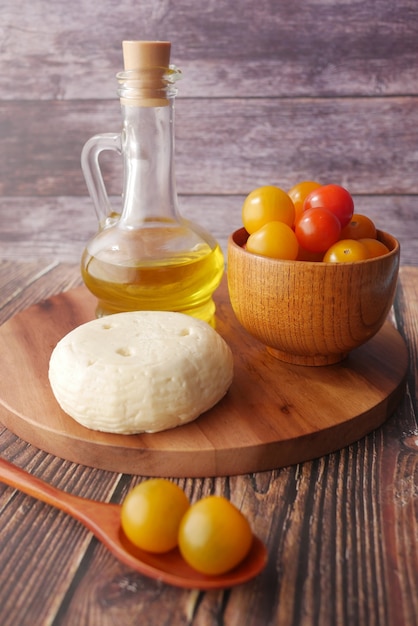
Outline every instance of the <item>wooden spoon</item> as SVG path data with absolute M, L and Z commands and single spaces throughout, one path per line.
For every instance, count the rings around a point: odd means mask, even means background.
M 48 484 L 18 467 L 0 458 L 0 481 L 27 494 L 59 509 L 70 515 L 83 524 L 124 564 L 146 576 L 181 588 L 194 588 L 203 590 L 227 588 L 246 582 L 256 576 L 265 567 L 267 560 L 267 552 L 263 543 L 255 536 L 250 552 L 242 563 L 232 570 L 222 575 L 210 576 L 199 573 L 186 563 L 177 549 L 163 554 L 154 554 L 143 551 L 132 545 L 122 532 L 120 522 L 121 506 L 117 504 L 100 502 L 87 499 L 62 491 Z

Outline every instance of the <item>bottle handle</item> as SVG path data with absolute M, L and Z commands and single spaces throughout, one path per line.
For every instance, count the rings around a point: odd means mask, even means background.
M 110 216 L 113 210 L 107 193 L 99 163 L 99 159 L 100 153 L 106 150 L 111 150 L 116 152 L 120 155 L 122 154 L 121 137 L 121 133 L 103 133 L 91 137 L 85 144 L 82 150 L 81 157 L 81 166 L 89 193 L 93 202 L 97 217 L 100 225 L 103 225 L 105 220 Z

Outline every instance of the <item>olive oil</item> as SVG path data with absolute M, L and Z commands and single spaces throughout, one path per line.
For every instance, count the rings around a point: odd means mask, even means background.
M 176 82 L 181 76 L 181 71 L 170 63 L 170 42 L 123 41 L 124 70 L 117 75 L 122 116 L 122 132 L 96 135 L 88 140 L 83 148 L 81 163 L 87 186 L 95 208 L 99 223 L 99 230 L 88 243 L 82 256 L 81 269 L 83 279 L 87 287 L 98 299 L 96 314 L 100 316 L 119 312 L 141 310 L 177 311 L 188 314 L 212 323 L 215 307 L 212 296 L 219 284 L 224 270 L 224 259 L 220 247 L 210 234 L 198 225 L 183 218 L 179 210 L 174 171 L 174 99 L 177 92 Z M 107 149 L 122 155 L 124 176 L 121 211 L 114 210 L 108 196 L 99 163 L 99 155 Z
M 90 255 L 87 247 L 82 259 L 82 275 L 87 288 L 98 298 L 97 317 L 118 312 L 140 310 L 162 310 L 182 312 L 212 323 L 215 307 L 212 296 L 219 284 L 224 270 L 224 259 L 219 244 L 212 248 L 207 244 L 201 243 L 196 249 L 159 259 L 143 259 L 139 262 L 129 261 L 124 264 L 109 262 L 109 254 Z

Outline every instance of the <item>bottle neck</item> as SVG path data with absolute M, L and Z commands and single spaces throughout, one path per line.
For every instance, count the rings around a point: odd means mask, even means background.
M 117 74 L 123 119 L 122 152 L 124 156 L 124 201 L 120 225 L 129 228 L 134 228 L 163 222 L 173 222 L 179 220 L 174 168 L 174 99 L 177 92 L 175 85 L 182 73 L 175 66 L 165 67 L 151 67 L 144 70 L 127 70 Z
M 123 125 L 122 138 L 122 152 L 124 156 L 124 199 L 120 225 L 130 228 L 136 228 L 161 222 L 172 222 L 178 220 L 178 210 L 174 168 L 174 105 L 172 97 L 165 106 L 139 106 L 122 104 Z

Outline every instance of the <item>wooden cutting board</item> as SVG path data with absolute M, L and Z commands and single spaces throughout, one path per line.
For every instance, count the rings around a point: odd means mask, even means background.
M 218 405 L 191 423 L 163 433 L 124 436 L 96 432 L 81 426 L 60 409 L 50 389 L 47 372 L 51 352 L 58 340 L 76 326 L 94 318 L 96 300 L 83 286 L 54 296 L 19 313 L 0 327 L 0 421 L 22 439 L 52 454 L 74 462 L 107 470 L 146 476 L 193 477 L 231 475 L 272 469 L 313 459 L 341 448 L 357 440 L 379 426 L 392 414 L 403 395 L 408 363 L 408 355 L 404 340 L 388 321 L 377 335 L 339 364 L 322 367 L 293 366 L 278 361 L 240 327 L 230 306 L 225 280 L 216 294 L 217 310 L 216 328 L 229 344 L 234 354 L 235 372 L 231 389 Z

